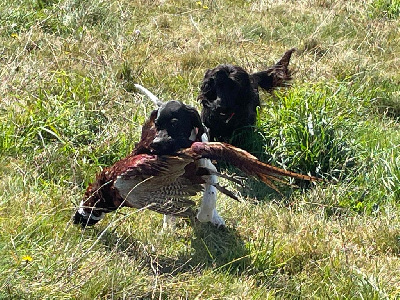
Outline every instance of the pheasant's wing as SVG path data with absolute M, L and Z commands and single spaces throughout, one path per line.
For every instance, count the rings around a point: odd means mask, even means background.
M 180 216 L 189 216 L 194 214 L 192 207 L 195 203 L 189 198 L 202 190 L 201 184 L 194 184 L 188 179 L 182 176 L 185 172 L 185 167 L 194 160 L 189 157 L 165 156 L 158 156 L 152 159 L 145 160 L 140 164 L 127 168 L 115 181 L 114 186 L 119 192 L 122 198 L 131 206 L 138 208 L 147 208 L 163 214 L 168 214 Z
M 225 161 L 237 167 L 249 175 L 256 176 L 262 181 L 270 187 L 279 192 L 274 182 L 280 182 L 289 184 L 281 178 L 283 177 L 290 177 L 303 180 L 312 181 L 320 181 L 322 180 L 312 176 L 304 175 L 278 168 L 262 162 L 244 150 L 225 143 L 215 142 L 203 143 L 205 142 L 194 142 L 191 147 L 180 151 L 184 154 L 198 159 L 201 158 L 206 158 Z

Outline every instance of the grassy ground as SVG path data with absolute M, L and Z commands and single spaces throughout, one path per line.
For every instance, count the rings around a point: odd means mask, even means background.
M 0 299 L 289 299 L 293 298 L 340 299 L 396 299 L 400 298 L 400 63 L 400 4 L 398 0 L 340 1 L 321 0 L 195 1 L 10 0 L 0 3 L 0 275 Z M 178 99 L 195 106 L 200 81 L 206 69 L 221 63 L 235 63 L 253 72 L 272 64 L 289 48 L 298 48 L 291 63 L 295 71 L 292 88 L 261 95 L 263 103 L 254 137 L 243 139 L 243 144 L 264 160 L 276 165 L 327 178 L 331 183 L 304 189 L 283 188 L 285 199 L 251 179 L 240 193 L 245 201 L 238 203 L 220 196 L 218 205 L 228 227 L 224 231 L 207 225 L 192 227 L 180 220 L 174 232 L 161 232 L 162 216 L 146 211 L 123 210 L 109 215 L 95 227 L 84 231 L 72 225 L 70 219 L 86 187 L 97 171 L 126 155 L 138 139 L 141 125 L 152 108 L 150 101 L 135 93 L 133 83 L 141 83 L 165 100 Z

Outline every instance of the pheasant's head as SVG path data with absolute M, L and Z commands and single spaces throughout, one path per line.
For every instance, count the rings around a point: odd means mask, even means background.
M 98 222 L 104 217 L 105 213 L 112 211 L 118 208 L 121 203 L 119 195 L 112 187 L 112 180 L 108 179 L 109 169 L 105 169 L 100 175 L 99 173 L 94 183 L 89 185 L 79 206 L 73 218 L 74 224 L 80 224 L 84 227 L 96 224 Z
M 84 198 L 81 202 L 78 209 L 75 214 L 73 218 L 74 224 L 79 224 L 83 227 L 90 226 L 95 224 L 103 218 L 105 213 L 100 207 L 97 206 L 101 203 L 101 198 L 98 191 L 94 190 L 91 184 L 86 191 Z

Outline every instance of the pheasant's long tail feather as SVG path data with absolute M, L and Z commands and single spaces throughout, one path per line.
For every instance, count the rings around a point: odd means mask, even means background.
M 206 158 L 218 160 L 223 160 L 237 167 L 249 175 L 257 177 L 266 184 L 275 190 L 279 192 L 278 189 L 273 182 L 287 183 L 279 177 L 289 177 L 309 181 L 321 181 L 321 179 L 311 176 L 301 174 L 285 170 L 262 162 L 244 150 L 240 149 L 228 144 L 217 142 L 204 143 L 202 142 L 194 142 L 190 148 L 182 150 L 182 153 L 198 158 Z
M 210 174 L 217 175 L 218 177 L 226 179 L 237 184 L 241 186 L 245 185 L 244 184 L 243 180 L 236 177 L 232 175 L 221 173 L 213 170 L 209 170 Z
M 225 187 L 218 184 L 215 185 L 215 186 L 217 189 L 219 191 L 231 198 L 235 200 L 239 201 L 239 199 L 233 192 L 229 190 Z

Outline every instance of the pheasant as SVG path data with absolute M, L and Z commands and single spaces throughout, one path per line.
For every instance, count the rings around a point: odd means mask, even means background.
M 114 211 L 121 207 L 128 207 L 152 210 L 162 214 L 183 217 L 196 217 L 195 203 L 191 198 L 204 189 L 203 185 L 211 175 L 220 175 L 212 164 L 201 163 L 205 158 L 219 161 L 223 160 L 235 166 L 250 176 L 254 176 L 273 189 L 279 191 L 274 182 L 288 182 L 283 178 L 288 177 L 310 181 L 320 181 L 315 177 L 296 173 L 278 168 L 262 162 L 247 152 L 226 143 L 214 142 L 193 142 L 190 147 L 181 149 L 174 154 L 164 155 L 153 153 L 151 149 L 151 144 L 156 133 L 154 122 L 157 116 L 155 110 L 149 119 L 143 126 L 141 139 L 131 154 L 105 169 L 96 176 L 96 180 L 87 188 L 80 206 L 74 217 L 74 223 L 84 226 L 93 225 L 103 218 L 105 213 Z M 214 181 L 213 186 L 234 199 L 236 195 Z M 223 175 L 233 181 L 238 181 L 231 176 Z M 214 193 L 213 189 L 207 192 Z

